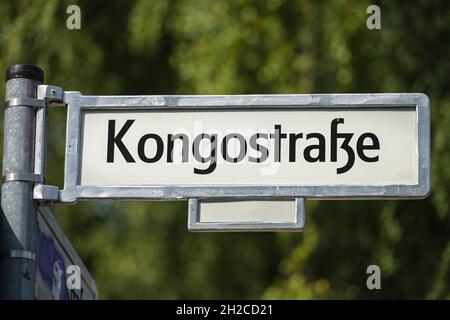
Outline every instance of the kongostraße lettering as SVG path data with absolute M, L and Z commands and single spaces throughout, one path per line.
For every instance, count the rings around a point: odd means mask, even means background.
M 128 132 L 137 119 L 128 119 L 119 127 L 114 119 L 108 119 L 107 163 L 114 163 L 118 156 L 124 158 L 127 163 L 133 163 L 140 161 L 150 164 L 154 164 L 160 161 L 173 162 L 173 157 L 176 141 L 181 142 L 182 162 L 189 162 L 191 155 L 197 162 L 206 164 L 206 167 L 194 167 L 193 171 L 195 174 L 206 175 L 212 173 L 217 168 L 218 156 L 230 163 L 238 163 L 246 160 L 250 163 L 263 163 L 272 157 L 272 161 L 276 162 L 289 161 L 287 162 L 305 161 L 311 163 L 329 162 L 338 163 L 338 156 L 344 156 L 340 149 L 346 154 L 347 159 L 344 165 L 336 168 L 336 174 L 343 174 L 351 170 L 355 162 L 355 157 L 359 157 L 362 161 L 370 163 L 379 161 L 379 155 L 375 152 L 380 149 L 379 139 L 375 133 L 366 132 L 357 136 L 351 132 L 340 132 L 340 126 L 346 123 L 345 118 L 335 118 L 329 123 L 330 129 L 330 135 L 326 136 L 318 132 L 284 132 L 281 124 L 274 123 L 272 133 L 254 133 L 247 139 L 244 135 L 237 133 L 230 133 L 220 136 L 216 133 L 206 132 L 198 134 L 192 139 L 185 133 L 175 132 L 162 136 L 153 132 L 149 132 L 141 136 L 135 145 L 127 145 L 124 140 Z M 201 152 L 200 145 L 205 142 L 209 144 L 207 155 Z M 281 148 L 288 148 L 288 159 L 281 159 Z M 230 153 L 230 143 L 238 144 L 238 152 Z M 132 156 L 130 149 L 137 148 L 138 159 Z M 152 142 L 154 148 L 153 152 L 148 152 L 147 144 Z M 249 148 L 258 152 L 257 156 L 249 155 Z M 352 139 L 356 139 L 356 151 L 350 144 Z M 326 155 L 326 144 L 329 144 L 330 153 Z M 273 150 L 269 149 L 267 141 L 273 146 Z

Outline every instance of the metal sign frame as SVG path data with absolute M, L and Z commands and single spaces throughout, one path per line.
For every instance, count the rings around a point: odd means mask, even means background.
M 430 106 L 428 97 L 422 93 L 370 94 L 321 94 L 279 95 L 241 95 L 207 96 L 86 96 L 78 92 L 64 92 L 64 103 L 68 106 L 64 189 L 60 191 L 60 201 L 64 203 L 75 202 L 80 199 L 149 199 L 170 200 L 200 198 L 231 198 L 238 199 L 255 197 L 256 198 L 348 198 L 424 198 L 430 193 Z M 330 185 L 324 186 L 310 185 L 288 186 L 247 186 L 243 185 L 229 186 L 218 185 L 212 186 L 188 186 L 184 185 L 164 186 L 83 186 L 78 183 L 81 164 L 82 118 L 83 111 L 94 110 L 98 111 L 119 110 L 139 110 L 172 112 L 180 110 L 256 110 L 280 108 L 289 109 L 311 109 L 324 107 L 337 108 L 415 108 L 417 117 L 417 127 L 418 183 L 410 185 L 386 185 L 374 186 Z
M 238 200 L 228 199 L 189 199 L 188 204 L 188 230 L 193 232 L 200 231 L 228 232 L 231 231 L 268 231 L 272 232 L 279 231 L 302 231 L 305 225 L 305 202 L 303 198 L 287 199 L 294 202 L 295 221 L 291 222 L 201 222 L 200 220 L 201 202 L 205 201 L 210 202 L 217 202 L 221 203 L 226 202 L 232 202 L 238 206 L 241 201 L 248 201 L 253 199 Z M 277 200 L 270 200 L 275 202 L 282 199 Z

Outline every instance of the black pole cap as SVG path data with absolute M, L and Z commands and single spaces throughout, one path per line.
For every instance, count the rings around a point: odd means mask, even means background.
M 7 81 L 14 78 L 25 78 L 39 81 L 39 82 L 43 83 L 44 79 L 44 71 L 40 68 L 34 65 L 26 64 L 18 64 L 16 65 L 10 66 L 6 71 L 6 81 Z

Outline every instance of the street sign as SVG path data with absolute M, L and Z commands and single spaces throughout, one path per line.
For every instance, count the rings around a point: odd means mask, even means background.
M 78 92 L 65 92 L 64 99 L 68 106 L 68 119 L 64 190 L 59 193 L 61 202 L 74 202 L 80 199 L 120 198 L 124 199 L 261 198 L 380 198 L 399 197 L 418 198 L 426 196 L 430 189 L 430 114 L 428 97 L 423 94 L 349 94 L 281 95 L 205 96 L 85 96 Z
M 60 227 L 49 208 L 44 206 L 39 206 L 37 218 L 38 226 L 36 259 L 35 296 L 37 300 L 93 300 L 98 299 L 98 292 L 96 284 L 80 258 Z M 74 280 L 72 284 L 71 280 L 72 276 Z M 79 276 L 79 281 L 75 278 Z

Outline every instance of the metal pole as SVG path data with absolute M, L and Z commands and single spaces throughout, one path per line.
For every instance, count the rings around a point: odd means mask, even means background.
M 36 251 L 37 215 L 37 206 L 33 198 L 33 182 L 23 178 L 19 178 L 3 181 L 1 198 L 0 231 L 0 299 L 35 299 L 34 291 L 36 271 L 35 255 Z M 15 105 L 5 108 L 4 122 L 3 175 L 19 174 L 18 177 L 34 173 L 34 148 L 36 111 L 33 106 Z M 14 98 L 36 98 L 37 85 L 42 84 L 44 73 L 40 68 L 32 65 L 13 65 L 6 71 L 6 100 Z

